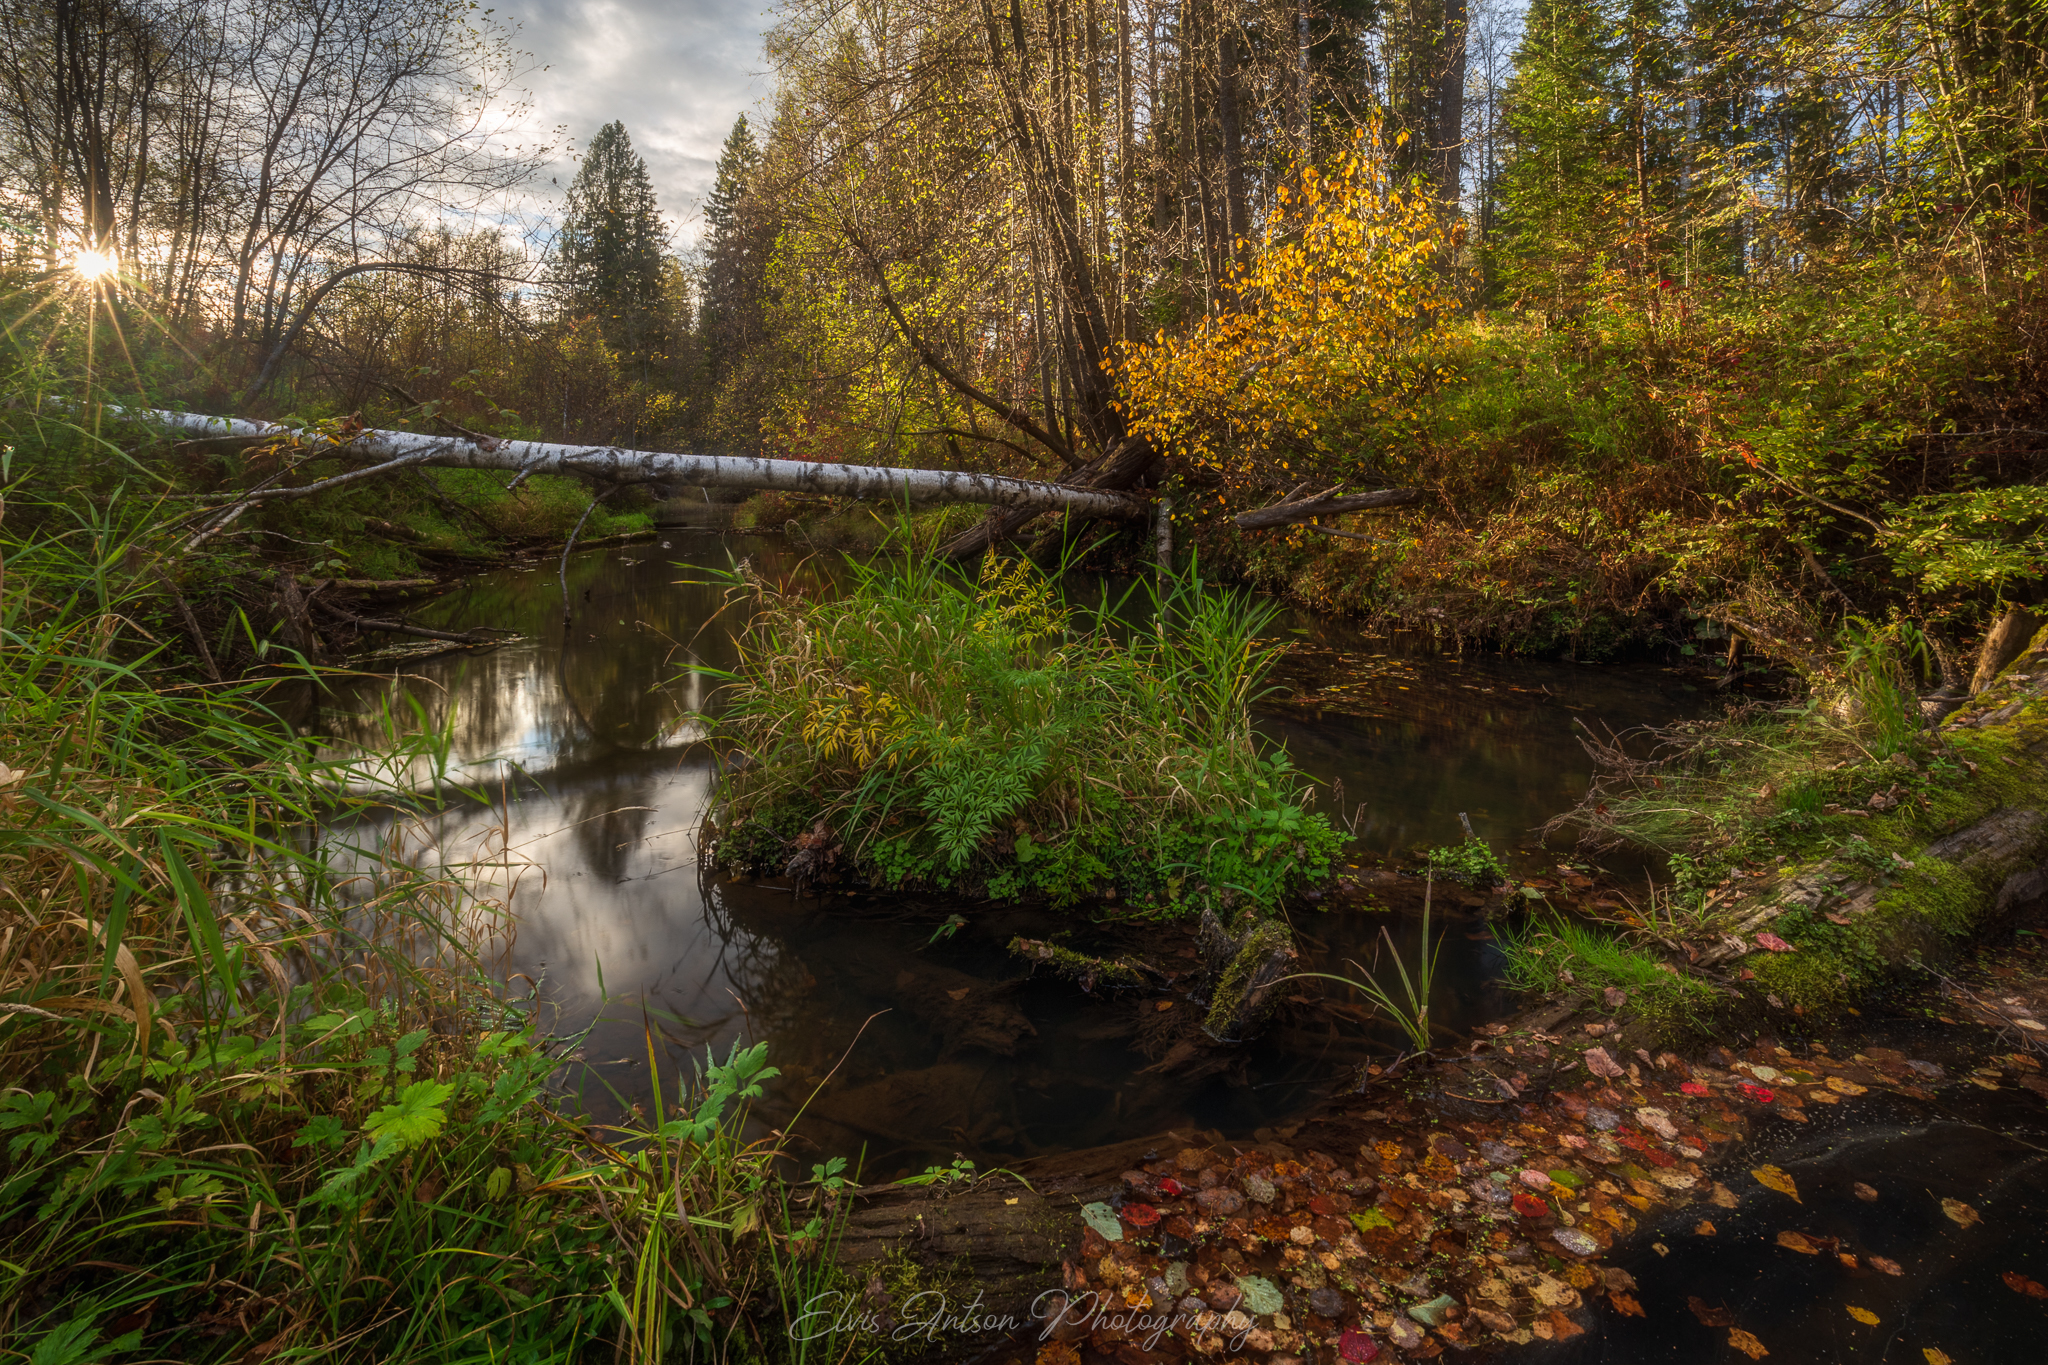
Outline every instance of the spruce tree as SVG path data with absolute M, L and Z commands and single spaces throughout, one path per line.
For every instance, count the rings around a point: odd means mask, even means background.
M 1633 177 L 1619 81 L 1623 74 L 1613 17 L 1601 0 L 1532 0 L 1504 102 L 1510 144 L 1501 180 L 1505 244 L 1498 272 L 1513 295 L 1560 312 L 1571 310 L 1582 298 L 1582 287 L 1608 264 L 1630 208 Z
M 765 233 L 748 195 L 762 155 L 744 114 L 740 114 L 722 148 L 713 189 L 705 204 L 704 284 L 700 320 L 704 351 L 714 385 L 732 367 L 758 331 L 759 293 L 772 236 Z
M 764 156 L 743 114 L 736 121 L 720 153 L 714 186 L 705 206 L 707 232 L 703 247 L 703 291 L 698 320 L 703 371 L 711 401 L 708 435 L 722 447 L 750 453 L 758 449 L 761 418 L 766 409 L 768 385 L 763 368 L 773 350 L 767 337 L 766 302 L 767 274 L 780 223 L 755 183 Z
M 645 162 L 635 153 L 622 122 L 606 124 L 592 139 L 568 193 L 565 217 L 556 252 L 555 280 L 560 306 L 569 317 L 595 316 L 607 343 L 646 363 L 665 350 L 664 257 L 667 237 Z

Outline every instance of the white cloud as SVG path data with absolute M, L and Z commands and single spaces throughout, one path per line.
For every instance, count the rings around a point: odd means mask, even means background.
M 578 149 L 607 121 L 621 120 L 649 168 L 662 208 L 676 227 L 677 246 L 688 246 L 701 231 L 701 205 L 712 184 L 719 150 L 736 117 L 743 111 L 758 125 L 773 85 L 761 49 L 761 35 L 773 17 L 759 8 L 760 0 L 511 0 L 494 16 L 519 26 L 513 42 L 539 66 L 522 81 L 533 96 L 533 127 L 563 126 Z M 556 202 L 575 171 L 565 156 L 542 177 L 543 199 Z

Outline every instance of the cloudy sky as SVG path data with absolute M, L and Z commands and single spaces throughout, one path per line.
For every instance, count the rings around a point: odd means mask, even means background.
M 534 122 L 547 128 L 562 124 L 578 149 L 607 121 L 621 119 L 650 172 L 662 207 L 677 230 L 677 246 L 692 244 L 701 226 L 700 206 L 713 181 L 717 154 L 737 115 L 744 111 L 759 128 L 770 87 L 761 50 L 761 34 L 771 20 L 763 0 L 499 0 L 497 16 L 519 25 L 514 43 L 547 69 L 533 71 L 525 81 L 535 100 Z M 575 169 L 566 158 L 554 173 L 565 188 Z

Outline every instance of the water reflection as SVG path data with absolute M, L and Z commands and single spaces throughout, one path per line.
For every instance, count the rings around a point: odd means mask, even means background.
M 716 776 L 692 718 L 736 659 L 721 589 L 685 567 L 747 555 L 756 570 L 797 582 L 823 580 L 824 565 L 798 559 L 777 542 L 700 535 L 573 559 L 568 629 L 552 564 L 482 575 L 416 614 L 422 625 L 514 628 L 523 638 L 485 652 L 450 653 L 361 678 L 335 694 L 322 723 L 343 745 L 376 746 L 391 716 L 447 728 L 449 773 L 486 799 L 458 802 L 421 822 L 420 834 L 446 862 L 472 865 L 518 925 L 506 969 L 540 980 L 566 1031 L 591 1027 L 577 1084 L 593 1107 L 615 1109 L 648 1093 L 648 1036 L 664 1069 L 763 1037 L 784 1074 L 762 1107 L 764 1121 L 784 1124 L 808 1101 L 800 1131 L 827 1153 L 869 1153 L 869 1172 L 884 1174 L 959 1151 L 997 1159 L 1102 1142 L 1184 1124 L 1242 1134 L 1297 1112 L 1344 1066 L 1393 1051 L 1399 1037 L 1339 999 L 1293 1009 L 1258 1043 L 1224 1052 L 1190 1047 L 1196 1011 L 1189 1001 L 1099 1001 L 1051 978 L 1027 978 L 1003 946 L 1014 934 L 1041 937 L 1066 924 L 1043 911 L 892 896 L 796 897 L 786 888 L 702 876 L 693 837 Z M 1569 729 L 1580 709 L 1620 723 L 1668 716 L 1677 703 L 1658 673 L 1387 656 L 1388 646 L 1329 623 L 1286 620 L 1280 630 L 1315 629 L 1318 647 L 1286 665 L 1292 699 L 1275 698 L 1260 721 L 1317 778 L 1342 785 L 1343 804 L 1370 848 L 1455 840 L 1461 810 L 1489 837 L 1512 843 L 1583 790 L 1588 766 Z M 1483 924 L 1466 920 L 1446 930 L 1437 1014 L 1458 1029 L 1502 1011 Z M 1312 912 L 1297 924 L 1308 970 L 1343 970 L 1341 959 L 1367 952 L 1386 915 Z M 1144 927 L 1091 926 L 1073 944 L 1110 952 L 1159 941 Z M 956 910 L 969 924 L 936 943 L 933 930 Z M 1397 920 L 1396 937 L 1412 956 L 1418 925 Z

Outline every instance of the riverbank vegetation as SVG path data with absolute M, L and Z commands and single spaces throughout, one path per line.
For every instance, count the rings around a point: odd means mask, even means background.
M 718 726 L 735 755 L 719 815 L 721 863 L 823 883 L 855 876 L 881 886 L 925 886 L 1011 897 L 1114 901 L 1124 911 L 1168 915 L 1276 909 L 1286 897 L 1321 880 L 1344 839 L 1311 809 L 1309 785 L 1281 752 L 1267 751 L 1252 732 L 1250 706 L 1263 692 L 1280 647 L 1260 638 L 1274 611 L 1242 593 L 1209 588 L 1192 570 L 1168 582 L 1125 622 L 1116 601 L 1087 610 L 1067 602 L 1057 581 L 1028 563 L 985 559 L 972 580 L 927 557 L 885 554 L 849 568 L 852 583 L 840 596 L 814 596 L 743 576 L 735 592 L 751 623 Z
M 492 955 L 514 929 L 461 869 L 409 857 L 408 822 L 433 795 L 380 787 L 378 773 L 403 770 L 403 755 L 330 759 L 282 715 L 316 672 L 281 643 L 239 680 L 197 683 L 165 642 L 179 633 L 162 588 L 181 544 L 143 500 L 110 500 L 16 450 L 0 525 L 0 1064 L 9 1080 L 0 1104 L 0 1356 L 46 1363 L 117 1359 L 244 1360 L 252 1353 L 343 1360 L 579 1359 L 598 1343 L 651 1363 L 690 1340 L 721 1342 L 820 1274 L 837 1172 L 792 1186 L 777 1177 L 778 1147 L 742 1136 L 748 1103 L 772 1071 L 760 1046 L 709 1060 L 701 1075 L 660 1085 L 645 1118 L 605 1130 L 555 1106 L 547 1087 L 575 1040 L 555 1038 L 491 976 Z

